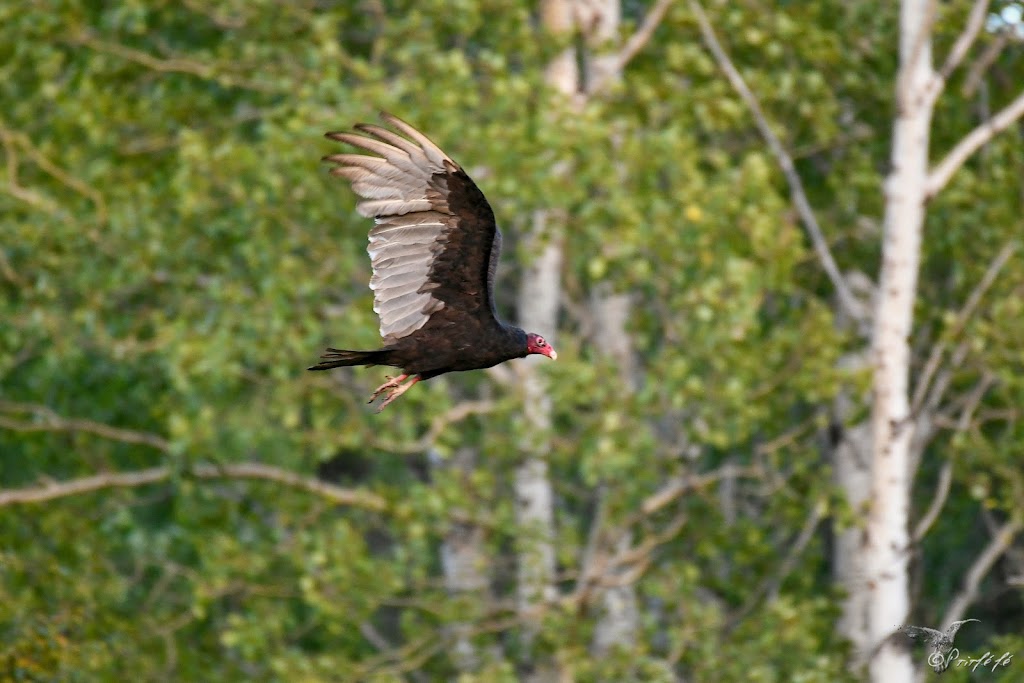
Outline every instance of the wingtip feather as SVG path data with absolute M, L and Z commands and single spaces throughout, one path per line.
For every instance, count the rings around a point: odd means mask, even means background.
M 443 166 L 445 161 L 452 161 L 446 153 L 424 134 L 414 127 L 400 118 L 387 112 L 382 111 L 380 115 L 382 120 L 389 124 L 403 134 L 420 145 L 423 150 L 431 160 L 439 165 Z

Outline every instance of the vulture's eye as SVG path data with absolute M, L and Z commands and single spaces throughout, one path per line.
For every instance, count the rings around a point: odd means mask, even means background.
M 542 347 L 546 345 L 546 341 L 542 338 L 538 338 L 537 343 L 539 347 Z

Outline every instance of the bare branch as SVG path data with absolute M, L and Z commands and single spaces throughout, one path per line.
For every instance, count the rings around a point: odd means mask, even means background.
M 273 466 L 254 462 L 217 465 L 195 465 L 187 469 L 187 473 L 199 479 L 258 479 L 275 482 L 311 493 L 337 504 L 346 505 L 380 511 L 386 509 L 387 503 L 383 498 L 371 492 L 343 488 Z M 171 478 L 175 470 L 162 466 L 131 472 L 106 473 L 62 482 L 49 482 L 37 487 L 0 490 L 0 507 L 22 503 L 39 503 L 66 497 L 88 493 L 110 488 L 132 488 L 156 483 Z
M 1002 52 L 1010 40 L 1011 33 L 1007 31 L 1000 31 L 995 38 L 986 48 L 970 67 L 961 89 L 962 95 L 966 97 L 972 96 L 980 85 L 985 74 Z
M 12 284 L 18 287 L 26 287 L 27 283 L 18 274 L 14 269 L 3 249 L 0 249 L 0 274 Z
M 0 125 L 0 143 L 3 147 L 6 161 L 7 181 L 5 189 L 11 196 L 51 215 L 57 214 L 59 209 L 55 202 L 33 190 L 20 185 L 18 181 L 19 161 L 16 148 L 16 135 Z
M 676 516 L 658 532 L 647 537 L 637 546 L 618 552 L 611 560 L 612 566 L 619 567 L 643 561 L 658 547 L 674 539 L 684 528 L 689 518 L 688 514 L 683 513 Z
M 976 40 L 979 33 L 985 22 L 989 4 L 989 0 L 975 0 L 964 28 L 952 47 L 943 65 L 934 77 L 940 90 L 953 72 L 959 65 Z
M 979 149 L 990 141 L 996 135 L 1009 127 L 1024 114 L 1024 92 L 1021 92 L 1014 100 L 984 123 L 978 126 L 961 140 L 931 171 L 926 182 L 926 197 L 930 199 L 936 196 L 948 183 L 957 170 Z
M 975 387 L 966 398 L 959 418 L 955 427 L 956 431 L 961 432 L 967 431 L 970 427 L 975 413 L 982 400 L 992 386 L 996 384 L 998 380 L 990 371 L 986 370 L 981 379 Z
M 359 624 L 360 633 L 373 645 L 381 652 L 391 652 L 397 648 L 392 644 L 376 629 L 372 623 L 368 621 L 364 621 Z M 410 677 L 416 682 L 425 681 L 426 679 L 422 671 L 414 670 L 409 672 Z
M 394 649 L 394 645 L 389 642 L 370 622 L 364 621 L 359 624 L 359 630 L 363 637 L 381 651 L 386 651 Z
M 748 616 L 764 598 L 771 600 L 775 598 L 782 583 L 793 570 L 796 563 L 812 539 L 813 535 L 826 511 L 826 504 L 824 500 L 818 500 L 812 505 L 804 524 L 776 571 L 764 579 L 741 608 L 731 617 L 725 631 L 730 632 Z
M 8 416 L 0 415 L 0 428 L 26 432 L 84 432 L 125 443 L 148 445 L 166 453 L 170 447 L 168 440 L 154 434 L 133 430 L 114 427 L 87 419 L 63 418 L 46 406 L 0 400 L 0 410 L 9 414 L 31 414 L 35 419 L 31 421 L 13 420 Z
M 942 465 L 935 493 L 928 509 L 916 526 L 911 537 L 914 544 L 920 543 L 938 517 L 947 499 L 951 487 L 953 467 L 952 460 L 948 459 Z
M 31 140 L 28 135 L 21 132 L 7 129 L 0 125 L 0 136 L 4 141 L 5 146 L 17 143 L 40 169 L 60 183 L 89 199 L 95 205 L 98 216 L 98 222 L 102 224 L 106 223 L 108 214 L 106 203 L 101 192 L 68 172 L 49 159 Z
M 191 11 L 204 17 L 210 21 L 219 28 L 223 30 L 230 30 L 242 28 L 247 24 L 247 17 L 241 15 L 237 16 L 230 16 L 227 11 L 219 12 L 205 3 L 198 0 L 183 0 L 183 5 Z
M 645 538 L 640 544 L 617 551 L 614 555 L 604 552 L 598 552 L 588 559 L 587 566 L 579 573 L 576 589 L 569 595 L 562 598 L 562 604 L 578 606 L 589 600 L 594 588 L 604 589 L 624 587 L 636 582 L 646 571 L 653 561 L 653 554 L 658 548 L 674 539 L 685 526 L 688 520 L 688 514 L 682 513 L 674 517 L 663 529 Z M 617 547 L 629 533 L 628 529 L 621 532 L 618 539 L 608 544 Z
M 921 407 L 919 412 L 922 417 L 935 417 L 935 413 L 943 399 L 945 394 L 951 383 L 955 372 L 962 366 L 966 359 L 970 348 L 967 341 L 961 340 L 952 352 L 945 366 L 937 375 Z
M 414 442 L 402 443 L 394 443 L 383 441 L 375 441 L 374 446 L 383 450 L 394 453 L 407 454 L 421 453 L 430 449 L 441 435 L 450 425 L 461 421 L 471 416 L 491 413 L 497 410 L 497 402 L 488 400 L 481 400 L 477 401 L 468 401 L 457 404 L 445 413 L 434 418 L 430 427 L 424 435 Z
M 98 39 L 86 32 L 74 38 L 71 42 L 133 62 L 155 71 L 170 73 L 183 73 L 197 76 L 201 78 L 208 79 L 213 76 L 213 70 L 209 65 L 193 60 L 181 58 L 162 59 L 140 50 L 119 44 Z
M 743 467 L 728 465 L 707 473 L 674 478 L 661 489 L 644 500 L 640 507 L 641 515 L 650 515 L 660 510 L 679 497 L 692 490 L 697 489 L 725 478 L 745 477 L 758 478 L 763 474 L 758 467 Z M 626 525 L 633 523 L 637 520 L 630 520 Z
M 806 519 L 805 523 L 778 569 L 772 581 L 766 584 L 765 594 L 770 600 L 775 598 L 783 581 L 793 570 L 797 561 L 812 540 L 814 533 L 825 514 L 827 507 L 824 500 L 818 500 L 813 506 Z
M 952 600 L 943 617 L 941 624 L 946 625 L 961 619 L 973 602 L 977 599 L 979 586 L 994 564 L 1012 544 L 1016 536 L 1024 527 L 1024 523 L 1018 518 L 1005 524 L 997 531 L 981 554 L 975 559 L 967 573 L 963 588 Z
M 759 130 L 776 159 L 788 182 L 792 201 L 810 238 L 814 249 L 837 294 L 841 306 L 853 320 L 857 321 L 862 332 L 867 332 L 866 312 L 856 299 L 836 263 L 809 201 L 792 159 L 772 130 L 756 97 L 749 88 L 715 35 L 713 28 L 700 3 L 696 0 L 690 0 L 690 7 L 696 18 L 705 42 L 733 87 L 750 109 Z
M 968 297 L 964 305 L 958 313 L 947 335 L 947 340 L 958 337 L 975 312 L 983 296 L 993 284 L 998 275 L 1018 246 L 1017 241 L 1009 241 L 999 252 Z M 923 405 L 934 376 L 938 368 L 947 345 L 946 341 L 940 341 L 933 346 L 932 351 L 922 371 L 921 377 L 915 390 L 911 404 L 911 412 L 918 412 Z
M 115 56 L 158 72 L 167 73 L 178 73 L 192 75 L 205 80 L 213 80 L 227 86 L 239 87 L 261 92 L 277 92 L 274 88 L 247 79 L 240 71 L 232 73 L 219 71 L 208 64 L 185 57 L 160 58 L 141 50 L 117 43 L 101 40 L 87 32 L 83 32 L 67 41 L 73 45 L 77 45 Z
M 620 69 L 624 68 L 643 48 L 648 43 L 656 29 L 666 14 L 674 0 L 658 0 L 645 17 L 642 23 L 634 34 L 629 38 L 618 56 Z

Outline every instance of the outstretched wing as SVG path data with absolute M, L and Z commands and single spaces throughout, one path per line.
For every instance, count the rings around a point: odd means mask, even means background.
M 898 630 L 910 638 L 919 639 L 927 643 L 934 643 L 944 635 L 940 632 L 929 628 L 910 625 L 903 625 Z
M 471 318 L 478 323 L 495 321 L 491 285 L 500 247 L 500 234 L 487 199 L 460 166 L 420 132 L 394 116 L 382 112 L 381 118 L 399 133 L 368 123 L 354 127 L 361 133 L 333 132 L 326 135 L 376 155 L 340 154 L 324 157 L 337 165 L 330 173 L 348 178 L 355 193 L 365 199 L 356 206 L 362 215 L 376 219 L 368 237 L 373 276 L 369 285 L 374 292 L 374 308 L 380 319 L 380 332 L 386 346 L 419 330 L 442 309 L 447 322 L 457 325 Z

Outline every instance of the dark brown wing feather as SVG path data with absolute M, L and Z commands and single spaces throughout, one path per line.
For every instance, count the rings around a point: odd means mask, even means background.
M 425 327 L 432 329 L 460 327 L 470 334 L 484 334 L 501 328 L 494 315 L 491 285 L 501 243 L 492 210 L 483 194 L 463 170 L 424 135 L 396 117 L 383 113 L 381 118 L 401 134 L 376 126 L 363 124 L 356 127 L 361 133 L 327 133 L 331 137 L 379 156 L 342 154 L 325 157 L 338 165 L 331 173 L 349 179 L 355 192 L 366 200 L 356 206 L 361 214 L 376 218 L 368 249 L 374 270 L 371 282 L 385 346 L 394 346 Z
M 927 643 L 934 643 L 942 639 L 943 633 L 933 629 L 910 625 L 900 626 L 898 630 L 905 634 L 908 638 L 919 639 Z

